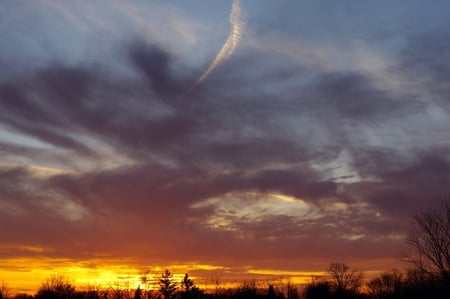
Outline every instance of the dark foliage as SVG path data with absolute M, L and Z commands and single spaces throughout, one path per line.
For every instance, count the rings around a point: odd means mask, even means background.
M 307 285 L 304 290 L 303 295 L 305 299 L 315 299 L 330 298 L 332 293 L 330 283 L 327 281 L 313 281 L 313 282 Z
M 172 299 L 176 298 L 177 294 L 178 283 L 174 281 L 173 276 L 173 275 L 169 270 L 165 270 L 162 274 L 160 279 L 159 280 L 160 289 L 159 292 L 163 299 Z
M 188 274 L 186 273 L 181 283 L 181 286 L 183 290 L 179 293 L 180 297 L 180 299 L 197 299 L 202 298 L 203 294 L 203 293 L 196 285 L 195 287 L 194 281 L 190 278 Z
M 59 299 L 76 298 L 75 287 L 67 281 L 65 277 L 54 275 L 56 276 L 52 276 L 43 283 L 35 296 L 36 299 Z
M 411 270 L 405 273 L 401 273 L 396 270 L 391 272 L 382 274 L 378 277 L 373 279 L 367 284 L 370 291 L 370 298 L 379 299 L 420 299 L 424 298 L 445 299 L 450 298 L 450 289 L 445 278 L 435 276 L 419 270 Z

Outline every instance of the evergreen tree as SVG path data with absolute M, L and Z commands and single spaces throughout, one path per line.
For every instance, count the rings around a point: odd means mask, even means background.
M 144 298 L 142 296 L 142 292 L 140 288 L 140 287 L 139 285 L 134 294 L 134 299 L 140 299 Z
M 276 297 L 274 286 L 272 285 L 273 284 L 269 285 L 267 294 L 267 298 L 270 299 L 275 299 Z
M 193 281 L 189 277 L 187 273 L 186 273 L 181 283 L 183 288 L 185 292 L 189 292 L 194 285 Z
M 160 291 L 159 289 L 160 294 L 163 298 L 164 299 L 172 299 L 176 298 L 176 292 L 178 287 L 176 282 L 173 280 L 173 276 L 171 272 L 170 271 L 166 269 L 162 274 L 161 278 L 159 279 Z
M 195 285 L 193 281 L 189 276 L 187 273 L 186 273 L 181 283 L 182 289 L 183 287 L 183 292 L 181 292 L 181 299 L 194 299 L 198 298 L 202 295 L 202 291 L 197 287 Z

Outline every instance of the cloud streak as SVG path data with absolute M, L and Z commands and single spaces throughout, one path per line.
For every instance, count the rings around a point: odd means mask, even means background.
M 231 56 L 241 41 L 242 35 L 245 29 L 246 24 L 246 20 L 244 19 L 241 7 L 239 0 L 233 0 L 231 11 L 229 19 L 231 25 L 231 29 L 227 38 L 224 44 L 212 62 L 202 75 L 198 78 L 196 82 L 190 90 L 192 90 L 199 84 L 207 78 L 217 67 Z

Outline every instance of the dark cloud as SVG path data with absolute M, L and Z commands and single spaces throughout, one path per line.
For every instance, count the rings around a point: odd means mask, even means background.
M 341 123 L 351 122 L 362 123 L 361 124 L 378 122 L 409 114 L 418 110 L 421 103 L 409 98 L 407 106 L 401 101 L 387 91 L 377 87 L 375 83 L 367 74 L 347 72 L 345 73 L 329 73 L 318 76 L 310 88 L 301 99 L 301 104 L 307 107 L 307 111 L 325 119 L 333 119 L 338 118 Z
M 409 38 L 409 44 L 400 54 L 400 59 L 401 63 L 399 69 L 403 72 L 410 74 L 413 85 L 410 87 L 418 93 L 421 100 L 434 103 L 438 105 L 448 113 L 449 109 L 449 103 L 446 99 L 450 91 L 449 86 L 444 79 L 450 75 L 450 53 L 449 49 L 450 41 L 450 35 L 445 30 L 439 29 L 431 34 L 418 34 L 414 35 Z M 427 90 L 426 94 L 423 93 L 423 89 Z
M 163 99 L 170 100 L 174 100 L 181 97 L 182 93 L 186 91 L 189 86 L 184 82 L 174 76 L 175 72 L 172 64 L 173 60 L 169 53 L 162 49 L 153 45 L 148 45 L 137 42 L 131 48 L 129 52 L 130 60 L 137 70 L 145 76 L 154 92 Z
M 401 51 L 401 62 L 404 70 L 410 72 L 414 71 L 418 75 L 424 77 L 428 76 L 441 82 L 443 75 L 450 73 L 450 52 L 449 54 L 450 36 L 445 30 L 438 29 L 432 34 L 417 34 L 409 37 L 409 45 Z
M 448 154 L 440 152 L 437 150 L 432 153 L 428 153 L 420 155 L 412 162 L 405 165 L 405 163 L 398 164 L 395 160 L 389 159 L 383 164 L 382 160 L 374 157 L 373 161 L 377 161 L 382 165 L 386 165 L 382 169 L 378 169 L 379 172 L 372 172 L 378 179 L 378 181 L 360 183 L 361 187 L 354 186 L 363 190 L 362 196 L 374 205 L 380 207 L 384 212 L 400 219 L 405 219 L 412 213 L 416 213 L 425 205 L 436 203 L 445 196 L 448 191 L 449 178 L 449 161 Z M 404 222 L 405 227 L 408 223 Z

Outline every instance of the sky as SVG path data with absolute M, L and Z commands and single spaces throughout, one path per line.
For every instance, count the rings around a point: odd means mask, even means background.
M 408 266 L 402 260 L 408 249 L 404 240 L 411 228 L 413 216 L 449 194 L 450 178 L 450 25 L 448 1 L 283 1 L 253 0 L 81 1 L 2 1 L 0 5 L 0 280 L 10 281 L 10 286 L 30 291 L 52 272 L 64 273 L 79 281 L 107 279 L 170 267 L 175 273 L 188 271 L 207 282 L 206 276 L 231 280 L 249 277 L 307 277 L 325 270 L 331 262 L 341 261 L 369 273 Z

